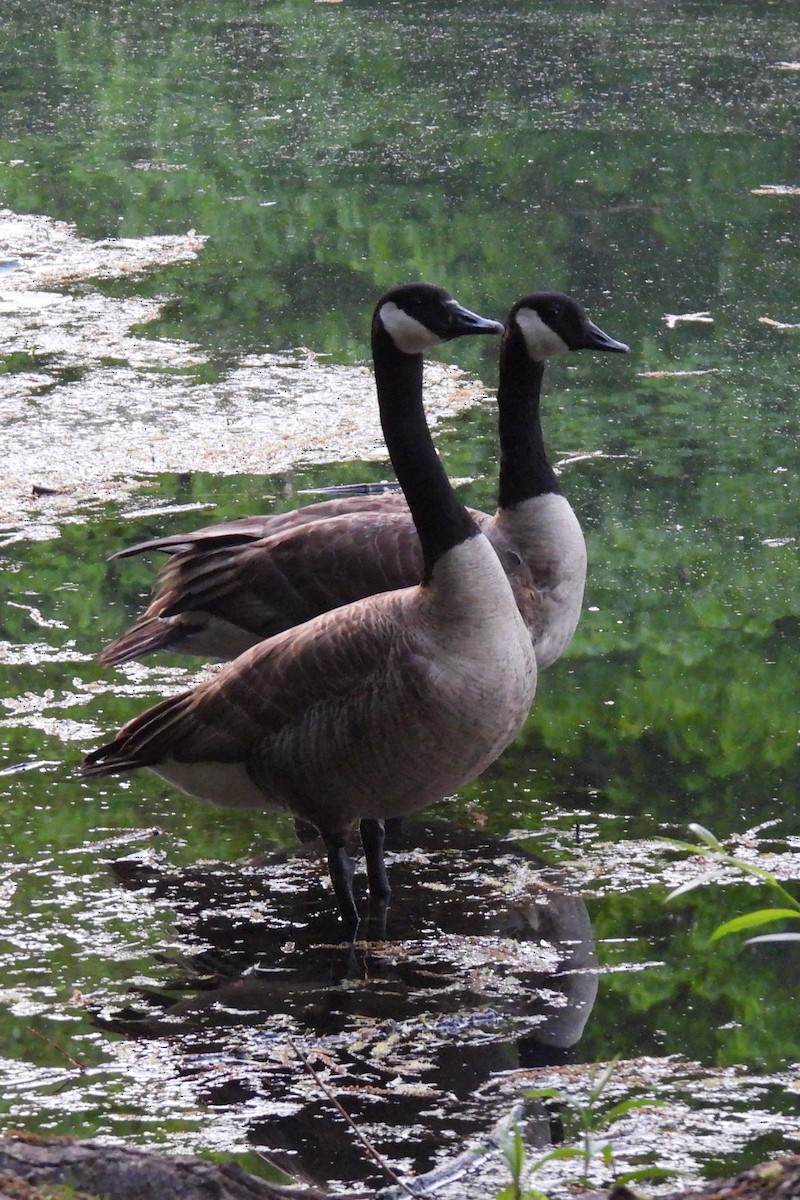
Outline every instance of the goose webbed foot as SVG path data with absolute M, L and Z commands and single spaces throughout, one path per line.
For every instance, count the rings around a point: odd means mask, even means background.
M 384 859 L 385 833 L 385 825 L 382 819 L 363 818 L 360 823 L 360 835 L 364 851 L 370 898 L 370 915 L 377 923 L 380 938 L 385 938 L 386 926 L 386 917 L 391 890 Z
M 360 922 L 360 916 L 355 900 L 353 888 L 354 868 L 354 861 L 347 853 L 344 843 L 338 840 L 336 842 L 326 839 L 328 867 L 342 922 L 349 937 L 354 941 Z

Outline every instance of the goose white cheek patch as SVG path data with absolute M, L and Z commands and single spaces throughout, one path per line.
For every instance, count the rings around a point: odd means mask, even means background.
M 441 342 L 441 338 L 407 313 L 394 302 L 388 302 L 381 307 L 379 315 L 382 323 L 399 350 L 409 354 L 419 354 Z
M 569 351 L 569 347 L 560 336 L 545 323 L 534 309 L 523 307 L 517 311 L 515 319 L 523 335 L 531 358 L 541 360 Z

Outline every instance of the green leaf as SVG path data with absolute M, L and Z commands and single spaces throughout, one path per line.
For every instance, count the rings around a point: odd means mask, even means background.
M 666 896 L 666 900 L 670 901 L 677 897 L 707 884 L 709 879 L 701 878 L 695 878 L 684 883 L 675 888 Z
M 712 932 L 710 940 L 715 941 L 731 934 L 758 927 L 775 921 L 787 919 L 798 920 L 798 913 L 792 909 L 780 908 L 767 908 L 753 911 L 723 923 Z
M 592 1087 L 589 1093 L 589 1102 L 590 1104 L 600 1097 L 608 1084 L 619 1062 L 619 1055 L 615 1055 L 603 1068 L 596 1068 L 592 1075 Z
M 676 850 L 680 850 L 694 855 L 701 854 L 707 855 L 712 852 L 708 848 L 689 842 L 678 839 L 670 838 L 656 838 L 655 840 L 660 843 L 670 847 Z
M 604 1127 L 635 1109 L 663 1107 L 666 1102 L 642 1097 L 622 1101 L 615 1105 L 599 1116 L 595 1128 L 599 1129 Z
M 536 1163 L 537 1166 L 546 1162 L 580 1158 L 587 1159 L 591 1156 L 586 1150 L 576 1147 L 571 1147 L 563 1146 L 554 1149 Z
M 524 1166 L 525 1158 L 525 1146 L 519 1128 L 516 1126 L 502 1138 L 500 1145 L 501 1151 L 507 1163 L 514 1182 L 518 1186 Z
M 551 1088 L 542 1088 L 538 1089 L 525 1090 L 523 1094 L 526 1098 L 533 1099 L 561 1099 L 561 1094 L 557 1089 Z
M 639 1168 L 619 1175 L 615 1179 L 615 1184 L 626 1184 L 629 1182 L 667 1178 L 674 1177 L 682 1172 L 656 1166 Z
M 726 852 L 722 844 L 711 832 L 701 825 L 697 823 L 690 823 L 688 828 L 699 840 L 712 849 L 723 854 Z

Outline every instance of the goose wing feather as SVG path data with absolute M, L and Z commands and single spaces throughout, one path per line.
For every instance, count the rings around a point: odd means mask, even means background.
M 224 648 L 222 627 L 230 633 L 228 657 L 233 657 L 255 643 L 327 611 L 372 594 L 394 590 L 419 582 L 422 572 L 421 548 L 408 508 L 395 506 L 395 511 L 331 517 L 308 525 L 289 527 L 269 537 L 231 547 L 193 547 L 173 555 L 160 571 L 153 600 L 137 624 L 101 651 L 100 660 L 106 665 L 116 665 L 157 649 L 179 648 L 218 654 Z
M 369 513 L 356 520 L 347 516 L 290 529 L 230 551 L 181 554 L 166 563 L 159 580 L 159 593 L 145 614 L 170 616 L 193 608 L 214 613 L 222 610 L 227 619 L 263 637 L 364 596 L 397 589 L 420 581 L 423 569 L 421 548 L 409 511 L 392 513 Z
M 340 704 L 362 684 L 370 663 L 385 667 L 396 631 L 381 608 L 355 606 L 349 614 L 330 614 L 259 644 L 200 685 L 160 703 L 127 723 L 113 742 L 89 754 L 82 769 L 84 774 L 105 774 L 135 766 L 155 766 L 166 756 L 180 762 L 231 762 L 253 753 L 254 748 L 307 717 L 311 709 L 333 703 Z
M 226 630 L 229 638 L 229 657 L 234 657 L 250 645 L 325 612 L 370 595 L 400 589 L 419 582 L 423 570 L 421 547 L 405 503 L 359 514 L 329 515 L 309 525 L 293 525 L 269 537 L 232 547 L 200 548 L 200 543 L 171 557 L 160 572 L 154 599 L 138 623 L 104 649 L 99 658 L 106 665 L 116 665 L 162 648 L 194 649 L 196 653 L 221 653 Z M 511 582 L 520 611 L 529 627 L 534 631 L 541 605 L 529 568 L 493 520 L 480 512 L 473 514 L 492 541 Z
M 170 555 L 193 550 L 200 551 L 245 545 L 293 528 L 351 514 L 401 511 L 407 508 L 405 500 L 401 493 L 351 496 L 324 501 L 286 512 L 246 517 L 202 527 L 193 531 L 143 541 L 116 552 L 111 558 L 119 559 L 152 552 L 160 552 Z

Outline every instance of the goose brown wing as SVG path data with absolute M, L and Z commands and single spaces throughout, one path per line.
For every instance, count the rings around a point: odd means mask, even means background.
M 355 518 L 347 516 L 289 530 L 230 551 L 175 556 L 165 566 L 159 581 L 159 593 L 145 615 L 173 616 L 179 612 L 199 610 L 220 616 L 263 637 L 360 598 L 418 583 L 422 573 L 421 549 L 409 512 L 401 513 L 368 513 Z
M 296 741 L 302 730 L 324 729 L 334 721 L 346 729 L 350 713 L 358 711 L 391 686 L 393 674 L 400 672 L 393 664 L 411 657 L 403 653 L 409 635 L 401 613 L 411 593 L 401 592 L 327 615 L 254 646 L 200 686 L 159 703 L 127 723 L 113 741 L 88 755 L 80 769 L 83 775 L 100 775 L 147 766 L 155 767 L 167 758 L 179 762 L 246 763 L 276 739 Z
M 351 496 L 324 501 L 287 512 L 241 518 L 206 526 L 190 532 L 142 541 L 115 553 L 111 558 L 119 559 L 151 552 L 159 552 L 171 555 L 183 552 L 228 548 L 251 543 L 283 531 L 345 515 L 372 512 L 396 512 L 408 509 L 401 493 Z
M 408 509 L 389 512 L 376 512 L 327 518 L 311 525 L 292 528 L 259 541 L 230 548 L 185 551 L 172 556 L 161 570 L 154 599 L 138 623 L 102 651 L 100 658 L 105 665 L 119 664 L 153 651 L 174 646 L 214 618 L 261 640 L 325 612 L 369 595 L 395 590 L 419 582 L 422 572 L 421 548 Z
M 161 571 L 153 600 L 139 621 L 99 654 L 104 665 L 117 665 L 163 649 L 192 649 L 196 652 L 231 658 L 252 642 L 267 638 L 325 612 L 366 596 L 410 586 L 420 580 L 422 569 L 421 547 L 406 507 L 393 504 L 390 509 L 353 514 L 328 515 L 309 525 L 289 527 L 271 537 L 235 546 L 202 549 L 200 543 L 171 557 Z M 541 600 L 528 567 L 505 534 L 484 514 L 473 510 L 474 517 L 490 539 L 508 575 L 521 613 L 535 641 L 541 618 Z M 213 620 L 242 634 L 229 641 L 213 631 Z

